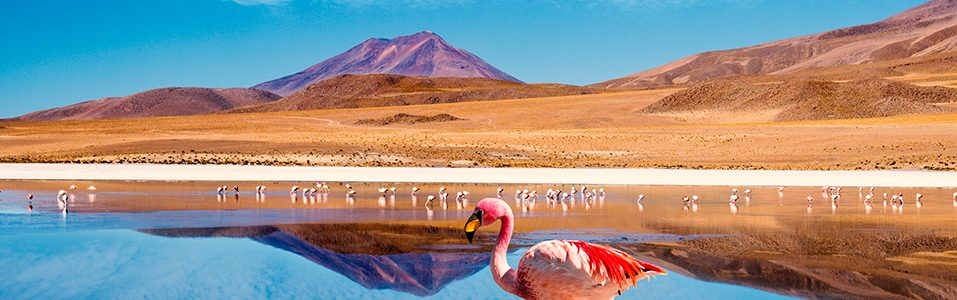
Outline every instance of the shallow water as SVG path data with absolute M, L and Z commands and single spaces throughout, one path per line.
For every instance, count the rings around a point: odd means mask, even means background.
M 426 196 L 436 194 L 439 184 L 422 184 L 415 200 L 409 193 L 411 185 L 377 184 L 352 184 L 358 195 L 348 199 L 343 184 L 331 183 L 331 191 L 314 197 L 290 196 L 291 185 L 307 186 L 312 183 L 100 182 L 0 181 L 0 257 L 0 298 L 263 298 L 385 298 L 496 299 L 508 296 L 490 279 L 487 247 L 493 236 L 481 235 L 479 245 L 466 245 L 458 236 L 436 237 L 411 229 L 396 237 L 389 233 L 398 227 L 375 227 L 385 223 L 419 229 L 426 225 L 459 229 L 477 200 L 495 196 L 496 185 L 446 185 L 453 199 L 457 191 L 470 190 L 469 201 L 425 204 Z M 585 201 L 579 196 L 573 204 L 518 201 L 513 196 L 516 189 L 544 191 L 552 187 L 567 190 L 572 186 L 506 186 L 502 198 L 512 204 L 517 218 L 517 236 L 509 260 L 514 267 L 525 248 L 539 241 L 557 238 L 607 243 L 666 268 L 671 274 L 644 281 L 619 298 L 706 298 L 851 297 L 880 298 L 951 293 L 946 288 L 921 292 L 880 284 L 897 277 L 892 272 L 917 275 L 909 277 L 946 287 L 954 276 L 925 270 L 950 264 L 951 237 L 957 236 L 957 207 L 950 198 L 954 190 L 877 188 L 875 200 L 867 206 L 857 188 L 844 188 L 836 204 L 824 199 L 819 188 L 786 187 L 781 195 L 776 188 L 754 188 L 749 200 L 740 186 L 737 207 L 727 202 L 732 187 L 603 186 L 608 195 Z M 847 255 L 844 248 L 881 249 L 865 259 L 908 264 L 903 267 L 877 270 L 830 259 Z M 741 244 L 740 237 L 779 237 L 801 248 L 800 254 L 762 244 Z M 71 192 L 70 214 L 60 214 L 55 200 L 56 192 L 74 183 L 79 187 Z M 844 286 L 829 276 L 864 273 L 863 288 Z M 904 193 L 904 207 L 883 204 L 883 192 Z M 807 266 L 781 262 L 798 254 L 821 261 Z M 381 243 L 355 246 L 341 242 L 353 237 L 381 239 Z M 216 185 L 241 186 L 241 194 L 216 195 Z M 683 205 L 682 196 L 699 195 L 699 204 Z M 396 186 L 398 193 L 382 196 L 376 188 Z M 827 246 L 839 240 L 846 244 L 818 249 L 804 240 Z M 258 184 L 269 188 L 263 197 L 251 191 Z M 329 227 L 327 224 L 366 224 L 368 227 Z M 27 193 L 34 194 L 32 213 L 27 210 Z M 923 252 L 937 254 L 937 261 L 926 262 Z M 924 194 L 919 209 L 913 195 L 918 192 Z M 830 282 L 830 287 L 799 282 Z M 97 186 L 95 193 L 84 190 L 90 183 Z M 635 201 L 640 193 L 646 196 L 640 204 Z M 705 259 L 710 254 L 727 260 Z M 808 208 L 808 194 L 816 199 Z M 498 228 L 482 228 L 488 235 Z M 912 239 L 915 246 L 905 249 Z

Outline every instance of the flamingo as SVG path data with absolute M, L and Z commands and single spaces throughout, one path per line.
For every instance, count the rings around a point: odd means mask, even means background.
M 417 195 L 416 194 L 419 190 L 419 188 L 417 187 L 412 187 L 411 190 L 412 191 L 411 194 L 413 196 Z
M 31 211 L 32 213 L 33 209 L 32 201 L 29 201 L 28 204 L 27 208 L 30 213 Z
M 69 196 L 67 192 L 63 190 L 60 190 L 57 196 L 58 206 L 64 215 L 68 212 L 68 204 Z
M 429 195 L 426 200 L 425 206 L 426 205 L 428 207 L 432 204 L 436 197 L 433 195 Z
M 386 193 L 387 193 L 388 189 L 384 187 L 379 187 L 381 188 L 378 188 L 379 193 L 381 193 L 384 197 Z
M 638 197 L 638 198 L 637 202 L 640 203 L 645 197 L 645 195 L 644 194 L 640 194 Z
M 31 193 L 30 192 L 27 196 L 28 200 L 32 200 L 33 198 L 33 194 Z M 957 193 L 955 193 L 955 196 L 956 196 L 957 196 Z M 954 198 L 957 198 L 957 197 L 956 197 Z
M 87 189 L 89 191 L 96 191 L 97 189 L 94 185 L 90 185 Z
M 345 184 L 345 186 L 347 190 L 351 190 L 352 188 L 353 187 L 349 184 Z
M 71 190 L 76 190 L 77 186 L 76 188 L 76 185 L 70 185 L 69 188 Z
M 300 188 L 299 186 L 292 186 L 290 190 L 290 194 L 293 194 L 298 192 Z
M 516 269 L 512 269 L 508 264 L 506 257 L 514 226 L 514 219 L 511 207 L 503 200 L 496 198 L 485 198 L 478 202 L 474 211 L 467 221 L 464 228 L 467 240 L 471 243 L 475 233 L 480 227 L 500 221 L 502 225 L 491 258 L 491 270 L 494 281 L 507 292 L 526 299 L 568 299 L 579 298 L 584 299 L 611 298 L 632 286 L 637 286 L 637 281 L 661 274 L 667 274 L 661 268 L 638 260 L 623 252 L 606 246 L 573 240 L 553 240 L 542 242 L 531 247 L 522 257 Z
M 503 187 L 499 187 L 497 190 L 497 196 L 498 194 L 500 198 L 500 195 L 504 192 L 504 188 Z
M 394 196 L 396 193 L 397 188 L 393 186 L 394 187 L 390 187 L 389 189 L 389 193 L 390 191 Z

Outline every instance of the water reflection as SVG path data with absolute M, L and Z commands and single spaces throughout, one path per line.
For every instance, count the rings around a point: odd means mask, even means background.
M 553 185 L 519 185 L 515 195 L 504 193 L 519 219 L 517 231 L 559 230 L 564 233 L 575 228 L 607 228 L 627 233 L 692 235 L 707 234 L 742 236 L 750 239 L 703 242 L 677 241 L 669 242 L 681 247 L 668 250 L 646 250 L 686 276 L 754 287 L 800 297 L 879 297 L 875 295 L 918 297 L 883 285 L 905 286 L 910 279 L 935 286 L 953 283 L 955 253 L 948 252 L 957 248 L 948 241 L 957 234 L 957 204 L 952 189 L 911 189 L 881 188 L 859 191 L 859 201 L 853 201 L 853 192 L 842 198 L 839 188 L 771 188 L 741 188 L 741 202 L 729 201 L 729 187 L 668 187 L 624 186 L 604 187 L 606 196 L 594 187 L 583 192 L 579 186 Z M 392 184 L 358 184 L 346 187 L 334 184 L 329 189 L 284 194 L 291 183 L 250 183 L 270 186 L 267 193 L 215 193 L 204 183 L 97 183 L 99 192 L 64 192 L 70 216 L 62 215 L 55 192 L 66 185 L 58 182 L 25 182 L 20 189 L 5 188 L 0 203 L 0 240 L 11 235 L 97 229 L 210 227 L 343 222 L 400 223 L 456 228 L 471 210 L 475 200 L 498 194 L 498 185 L 448 185 L 448 191 L 475 191 L 470 197 L 450 196 L 436 185 L 419 184 L 425 207 L 417 207 L 418 196 L 406 193 L 377 193 L 376 187 Z M 319 255 L 345 261 L 337 255 L 386 255 L 434 253 L 430 248 L 387 254 L 358 253 L 307 242 L 276 247 L 299 256 Z M 281 234 L 285 241 L 309 241 L 286 227 L 265 235 Z M 607 242 L 631 248 L 632 237 L 618 233 Z M 848 290 L 848 277 L 880 288 Z M 808 272 L 840 277 L 836 279 L 805 278 Z M 884 254 L 846 252 L 855 249 L 880 249 Z M 811 282 L 818 286 L 793 287 L 789 280 Z M 720 265 L 703 264 L 698 257 L 713 257 Z M 913 244 L 885 243 L 906 238 Z M 870 237 L 850 238 L 861 232 L 871 233 Z M 343 198 L 328 201 L 328 194 Z M 453 281 L 445 286 L 468 284 Z M 0 256 L 14 248 L 0 249 Z M 243 237 L 256 241 L 256 234 Z M 743 274 L 743 279 L 726 274 Z M 28 199 L 28 193 L 36 195 L 36 199 Z M 755 272 L 763 269 L 774 274 Z M 268 197 L 282 201 L 265 201 Z M 34 204 L 32 213 L 26 207 Z M 742 268 L 746 273 L 733 273 Z M 472 273 L 478 277 L 489 274 Z
M 488 265 L 489 257 L 487 248 L 467 247 L 453 247 L 448 250 L 423 248 L 431 245 L 427 243 L 446 243 L 460 238 L 457 231 L 437 228 L 390 225 L 332 225 L 311 224 L 224 228 L 160 229 L 141 230 L 141 232 L 168 237 L 221 237 L 248 238 L 293 253 L 340 274 L 369 289 L 387 289 L 422 296 L 433 295 L 452 282 L 472 275 Z

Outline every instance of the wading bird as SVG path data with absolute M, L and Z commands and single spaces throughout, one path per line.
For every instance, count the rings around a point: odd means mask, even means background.
M 68 205 L 69 196 L 67 192 L 63 190 L 60 190 L 57 196 L 58 206 L 62 213 L 65 214 L 68 212 Z
M 633 286 L 637 286 L 638 281 L 666 272 L 658 267 L 638 260 L 623 252 L 606 246 L 571 240 L 552 240 L 543 242 L 531 247 L 522 257 L 516 269 L 512 269 L 508 264 L 506 256 L 514 227 L 514 218 L 511 207 L 504 201 L 496 198 L 487 198 L 478 202 L 473 213 L 467 221 L 464 229 L 467 239 L 471 243 L 475 233 L 480 227 L 500 221 L 502 225 L 491 258 L 491 270 L 494 281 L 507 292 L 526 299 L 608 299 Z
M 638 197 L 638 198 L 637 202 L 640 203 L 645 197 L 645 195 L 644 194 L 640 194 Z
M 299 186 L 292 186 L 290 190 L 290 194 L 293 194 L 298 192 L 300 188 Z
M 411 190 L 411 195 L 413 196 L 417 195 L 416 194 L 419 190 L 419 188 L 417 187 L 412 187 Z
M 90 191 L 95 191 L 98 189 L 93 185 L 89 185 L 91 186 L 88 186 L 87 190 Z

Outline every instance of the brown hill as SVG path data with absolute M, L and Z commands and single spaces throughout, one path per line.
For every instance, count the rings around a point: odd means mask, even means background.
M 837 119 L 879 117 L 896 115 L 939 112 L 943 109 L 933 104 L 957 101 L 957 90 L 943 87 L 921 87 L 903 83 L 880 79 L 872 79 L 844 82 L 839 82 L 812 80 L 797 80 L 774 84 L 755 84 L 734 80 L 716 79 L 693 85 L 685 90 L 670 95 L 642 110 L 647 113 L 664 113 L 706 111 L 742 112 L 777 110 L 774 121 Z
M 794 38 L 749 47 L 696 54 L 662 66 L 620 78 L 594 84 L 593 86 L 607 88 L 664 86 L 737 75 L 784 74 L 812 68 L 859 64 L 869 62 L 916 57 L 957 50 L 957 0 L 934 0 L 879 22 Z
M 187 87 L 169 87 L 150 90 L 122 97 L 113 97 L 79 103 L 73 105 L 30 113 L 13 119 L 14 120 L 66 120 L 170 116 L 192 115 L 216 112 L 234 108 L 271 102 L 281 97 L 266 91 L 244 88 L 227 88 L 223 89 Z
M 527 84 L 501 80 L 481 78 L 445 78 L 413 77 L 379 74 L 367 75 L 342 75 L 321 81 L 280 100 L 266 104 L 233 110 L 240 112 L 286 111 L 343 108 L 391 106 L 489 100 L 527 98 L 598 93 L 599 89 L 557 84 Z

